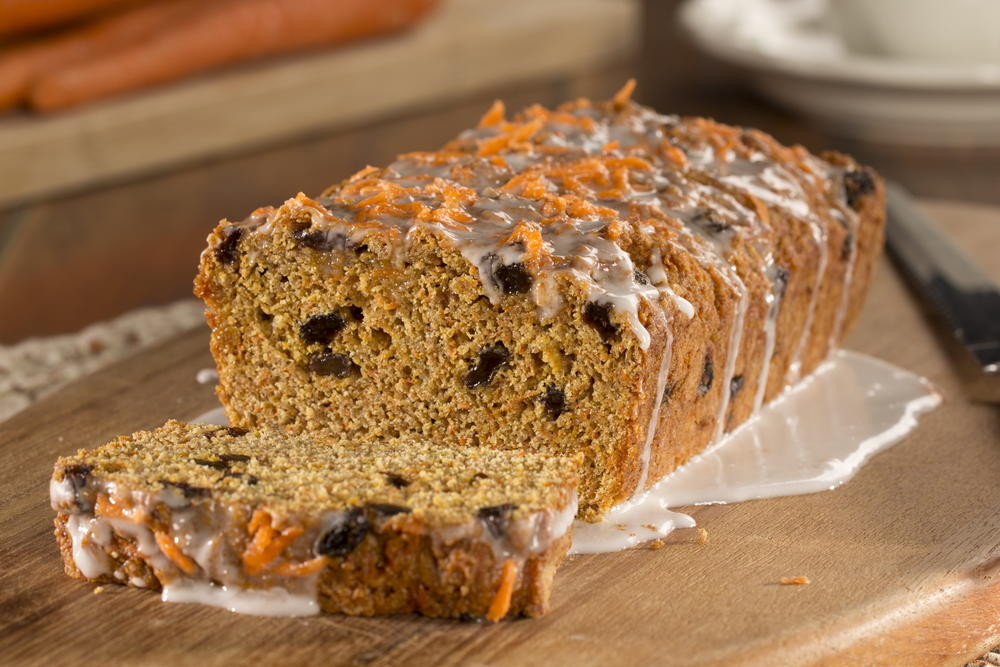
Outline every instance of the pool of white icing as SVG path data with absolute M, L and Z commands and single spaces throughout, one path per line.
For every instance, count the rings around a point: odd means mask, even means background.
M 939 406 L 942 397 L 926 379 L 869 356 L 840 349 L 814 373 L 762 408 L 758 415 L 671 474 L 639 498 L 615 508 L 600 523 L 575 522 L 572 553 L 585 554 L 618 551 L 668 534 L 674 529 L 696 526 L 694 518 L 669 508 L 803 494 L 831 490 L 849 480 L 871 456 L 897 442 L 916 427 L 918 416 Z M 192 421 L 227 425 L 226 415 L 217 407 Z
M 695 526 L 693 517 L 669 509 L 691 505 L 727 503 L 832 490 L 850 479 L 871 456 L 899 441 L 917 425 L 917 416 L 938 406 L 942 397 L 926 379 L 871 357 L 851 351 L 838 350 L 817 371 L 765 407 L 755 417 L 665 478 L 636 500 L 614 508 L 601 523 L 575 522 L 572 552 L 582 554 L 618 551 L 651 539 L 664 537 L 676 528 Z

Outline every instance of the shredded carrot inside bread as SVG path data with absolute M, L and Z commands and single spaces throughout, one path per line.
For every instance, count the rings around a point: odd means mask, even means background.
M 486 617 L 489 621 L 496 622 L 503 618 L 509 611 L 515 582 L 518 572 L 518 567 L 513 559 L 509 559 L 504 562 L 501 573 L 499 585 L 496 593 L 489 607 Z
M 196 563 L 184 554 L 169 535 L 161 531 L 154 531 L 155 540 L 163 553 L 179 568 L 187 574 L 194 574 L 198 569 Z
M 267 569 L 269 564 L 277 558 L 292 541 L 304 532 L 302 528 L 297 526 L 291 526 L 280 532 L 274 530 L 270 514 L 263 510 L 256 510 L 248 526 L 248 533 L 254 536 L 242 554 L 242 561 L 247 574 L 256 575 Z

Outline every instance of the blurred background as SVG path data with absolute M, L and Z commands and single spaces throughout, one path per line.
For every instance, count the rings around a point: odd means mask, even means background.
M 760 127 L 785 142 L 849 152 L 920 196 L 1000 204 L 1000 16 L 957 11 L 922 14 L 914 8 L 952 3 L 773 0 L 455 0 L 158 0 L 0 0 L 0 345 L 71 332 L 133 310 L 187 299 L 205 237 L 219 218 L 241 219 L 258 205 L 278 203 L 299 191 L 313 194 L 368 164 L 383 164 L 400 152 L 434 148 L 477 120 L 496 97 L 513 109 L 537 102 L 550 106 L 576 96 L 609 97 L 631 76 L 639 80 L 635 98 L 662 111 L 711 116 L 723 122 Z M 141 334 L 152 337 L 189 324 L 191 310 L 180 309 Z

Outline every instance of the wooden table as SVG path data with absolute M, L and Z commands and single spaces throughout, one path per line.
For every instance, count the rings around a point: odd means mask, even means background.
M 867 306 L 847 345 L 924 374 L 945 394 L 945 405 L 923 418 L 916 432 L 866 465 L 853 481 L 830 493 L 687 509 L 710 534 L 705 545 L 683 532 L 664 548 L 571 558 L 558 574 L 551 613 L 544 618 L 483 626 L 406 617 L 365 619 L 331 616 L 303 619 L 252 618 L 200 606 L 162 604 L 154 593 L 111 586 L 94 595 L 94 586 L 65 578 L 53 539 L 46 484 L 56 457 L 130 431 L 157 426 L 167 418 L 193 418 L 214 404 L 210 387 L 195 383 L 195 371 L 211 364 L 205 330 L 193 332 L 64 389 L 0 426 L 0 554 L 0 662 L 39 664 L 112 663 L 241 664 L 625 665 L 640 664 L 759 665 L 829 664 L 958 665 L 1000 642 L 1000 408 L 967 400 L 936 329 L 886 262 L 879 267 Z M 1000 243 L 1000 209 L 939 202 L 930 207 L 980 262 L 990 259 Z M 781 577 L 808 575 L 807 586 L 778 586 Z

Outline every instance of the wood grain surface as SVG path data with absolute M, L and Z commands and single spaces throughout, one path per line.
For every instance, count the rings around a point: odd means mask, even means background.
M 407 664 L 574 665 L 678 664 L 759 665 L 823 664 L 958 665 L 1000 641 L 1000 407 L 965 399 L 942 336 L 886 261 L 881 264 L 863 317 L 847 345 L 928 376 L 946 396 L 943 407 L 922 418 L 918 431 L 866 465 L 854 479 L 835 492 L 687 509 L 710 534 L 704 544 L 681 532 L 664 548 L 571 558 L 559 572 L 550 615 L 491 626 L 429 620 L 413 616 L 386 618 L 317 617 L 304 619 L 254 618 L 196 605 L 162 604 L 155 593 L 112 586 L 95 595 L 95 586 L 66 578 L 52 537 L 46 485 L 56 456 L 103 443 L 117 434 L 160 425 L 166 418 L 192 418 L 215 404 L 210 387 L 195 384 L 195 371 L 210 365 L 206 330 L 198 330 L 64 389 L 0 426 L 0 662 L 7 664 Z M 1000 209 L 940 202 L 928 207 L 987 269 L 1000 278 Z M 806 574 L 811 585 L 779 586 L 780 578 Z

